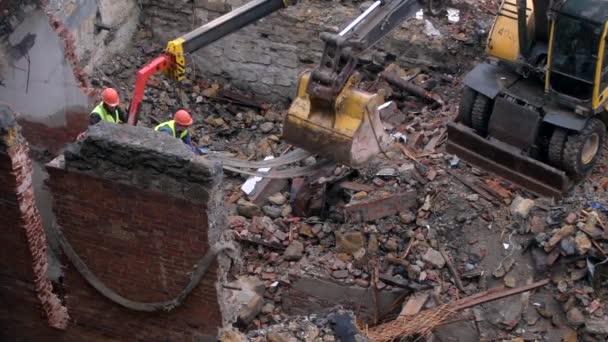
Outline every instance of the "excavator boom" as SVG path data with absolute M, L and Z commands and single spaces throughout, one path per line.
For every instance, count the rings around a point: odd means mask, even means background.
M 144 95 L 147 80 L 155 73 L 163 72 L 176 81 L 183 80 L 185 72 L 185 56 L 196 51 L 277 11 L 297 3 L 297 0 L 254 0 L 188 33 L 168 43 L 164 52 L 158 57 L 138 71 L 134 90 L 129 109 L 129 115 L 128 124 L 137 125 L 139 108 Z

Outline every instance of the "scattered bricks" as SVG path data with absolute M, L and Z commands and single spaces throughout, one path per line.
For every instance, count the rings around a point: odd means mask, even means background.
M 443 257 L 440 252 L 430 247 L 424 255 L 422 259 L 440 269 L 444 267 L 446 263 L 445 259 Z
M 389 196 L 383 198 L 352 204 L 345 205 L 345 216 L 348 217 L 351 222 L 370 222 L 385 217 L 390 216 L 414 207 L 417 202 L 417 195 L 416 191 L 410 191 L 403 193 Z
M 535 201 L 528 199 L 522 198 L 521 196 L 517 196 L 513 201 L 511 205 L 510 210 L 512 215 L 521 217 L 522 218 L 527 218 L 531 210 L 535 205 Z
M 302 242 L 295 240 L 287 247 L 287 248 L 284 254 L 284 259 L 287 261 L 297 261 L 301 259 L 303 255 L 304 250 L 304 246 Z

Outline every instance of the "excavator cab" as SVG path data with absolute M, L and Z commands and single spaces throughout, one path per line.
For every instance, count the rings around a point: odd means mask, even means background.
M 599 159 L 604 148 L 607 121 L 606 104 L 608 97 L 608 59 L 606 45 L 608 26 L 608 2 L 591 0 L 552 1 L 548 0 L 503 0 L 488 40 L 487 50 L 490 60 L 475 67 L 464 79 L 464 87 L 457 119 L 449 123 L 447 151 L 457 155 L 474 165 L 492 172 L 541 196 L 561 197 L 577 183 L 585 178 Z
M 390 138 L 386 132 L 379 116 L 379 108 L 384 102 L 384 95 L 380 93 L 371 94 L 357 88 L 360 78 L 355 69 L 358 57 L 403 21 L 413 16 L 422 8 L 427 14 L 438 15 L 444 12 L 446 0 L 377 0 L 356 19 L 337 34 L 323 33 L 320 38 L 325 42 L 324 52 L 319 65 L 315 69 L 303 72 L 299 78 L 297 96 L 289 108 L 283 127 L 283 138 L 286 142 L 321 156 L 352 167 L 362 166 L 381 153 L 390 142 Z

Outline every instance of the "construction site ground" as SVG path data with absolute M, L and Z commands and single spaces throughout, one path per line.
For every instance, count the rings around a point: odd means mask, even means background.
M 427 323 L 434 332 L 426 336 L 426 341 L 578 341 L 604 341 L 608 334 L 608 308 L 606 304 L 606 268 L 600 263 L 607 258 L 608 186 L 606 154 L 589 177 L 560 201 L 539 198 L 512 184 L 472 167 L 445 152 L 445 124 L 457 114 L 463 75 L 483 59 L 485 38 L 497 6 L 498 1 L 455 1 L 459 14 L 458 21 L 430 19 L 431 27 L 422 19 L 410 27 L 414 34 L 426 36 L 433 52 L 442 44 L 449 44 L 450 65 L 439 65 L 429 58 L 424 64 L 388 62 L 379 69 L 429 91 L 444 103 L 418 96 L 378 77 L 378 65 L 363 65 L 361 71 L 369 77 L 360 86 L 372 92 L 383 88 L 392 104 L 380 114 L 396 143 L 368 167 L 356 170 L 339 165 L 306 180 L 270 181 L 278 190 L 254 200 L 241 190 L 248 177 L 227 171 L 223 182 L 228 227 L 242 246 L 242 265 L 233 277 L 252 276 L 264 284 L 263 302 L 243 315 L 239 330 L 253 340 L 296 341 L 332 341 L 336 338 L 325 321 L 307 315 L 296 317 L 285 301 L 284 289 L 293 282 L 293 276 L 306 276 L 379 292 L 398 290 L 408 291 L 393 307 L 378 307 L 371 316 L 358 322 L 361 330 L 395 319 L 405 302 L 422 301 L 413 313 L 434 308 L 495 287 L 515 288 L 548 278 L 551 282 L 542 288 L 473 307 L 450 316 L 447 321 Z M 189 108 L 194 117 L 193 137 L 198 146 L 246 160 L 261 160 L 269 156 L 278 157 L 291 148 L 281 140 L 281 125 L 289 103 L 261 103 L 254 94 L 232 88 L 230 83 L 205 77 L 191 64 L 188 78 L 178 85 L 159 75 L 150 79 L 138 123 L 150 128 L 170 118 L 178 108 Z M 89 75 L 93 87 L 113 86 L 126 98 L 130 97 L 137 70 L 161 52 L 165 42 L 157 41 L 149 29 L 141 25 L 131 46 Z M 36 159 L 47 162 L 56 151 L 38 151 Z

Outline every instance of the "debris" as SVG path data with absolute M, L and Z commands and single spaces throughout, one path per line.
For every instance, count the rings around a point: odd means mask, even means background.
M 404 213 L 402 213 L 398 216 L 400 217 L 400 221 L 405 224 L 409 224 L 415 221 L 416 219 L 416 218 L 412 213 L 406 212 Z
M 263 213 L 267 215 L 272 218 L 278 218 L 282 216 L 282 209 L 278 207 L 272 206 L 264 206 L 262 209 Z
M 430 21 L 425 19 L 425 34 L 430 37 L 436 37 L 441 36 L 441 34 L 433 25 Z
M 592 244 L 591 241 L 586 234 L 580 231 L 576 233 L 575 241 L 576 247 L 576 252 L 580 255 L 586 255 L 588 251 L 592 248 Z
M 395 237 L 392 237 L 388 239 L 388 240 L 384 245 L 387 250 L 393 252 L 397 251 L 400 245 Z
M 349 274 L 348 270 L 340 270 L 332 272 L 332 276 L 337 279 L 343 279 L 347 278 Z
M 566 218 L 565 221 L 568 225 L 574 225 L 576 223 L 577 219 L 577 215 L 574 213 L 569 213 Z
M 424 260 L 430 263 L 436 267 L 440 269 L 444 267 L 446 263 L 446 261 L 440 252 L 432 248 L 429 248 L 426 252 L 423 257 L 423 261 Z
M 453 278 L 456 286 L 461 292 L 465 292 L 465 290 L 457 271 L 454 265 L 448 255 L 447 252 L 442 249 L 440 249 L 440 253 L 443 258 L 444 259 Z M 443 267 L 438 267 L 441 268 Z
M 277 243 L 275 243 L 267 242 L 258 238 L 250 237 L 244 237 L 242 236 L 238 238 L 240 242 L 251 243 L 251 244 L 260 245 L 268 248 L 275 251 L 284 251 L 285 247 Z M 276 231 L 275 233 L 276 236 Z
M 573 235 L 575 231 L 575 227 L 570 225 L 564 225 L 563 227 L 556 232 L 555 233 L 545 245 L 544 248 L 546 252 L 549 252 L 553 250 L 557 244 L 561 242 L 561 241 L 564 237 Z
M 567 318 L 568 322 L 571 326 L 575 328 L 581 326 L 585 323 L 585 317 L 581 311 L 578 308 L 574 307 L 567 312 Z
M 563 254 L 570 256 L 575 254 L 576 252 L 575 239 L 571 236 L 567 236 L 562 239 L 560 243 L 561 250 L 565 253 Z
M 262 212 L 258 206 L 250 202 L 246 201 L 242 201 L 237 204 L 237 212 L 238 214 L 247 218 L 251 218 L 255 216 L 263 216 Z
M 608 336 L 608 317 L 605 316 L 600 318 L 592 317 L 588 318 L 585 322 L 585 326 L 584 330 L 588 333 L 603 336 Z
M 303 255 L 304 249 L 304 244 L 297 240 L 293 240 L 287 248 L 284 253 L 284 259 L 287 261 L 297 261 L 301 259 Z
M 397 264 L 409 267 L 411 265 L 406 261 L 402 259 L 398 258 L 397 258 L 391 255 L 387 255 L 385 258 L 385 260 L 391 263 Z M 418 269 L 418 274 L 420 273 L 420 269 L 419 271 Z M 416 266 L 417 267 L 419 268 L 420 267 Z M 416 276 L 417 278 L 417 275 Z
M 266 122 L 260 125 L 260 131 L 263 133 L 270 133 L 274 128 L 274 124 L 271 122 Z
M 535 205 L 535 201 L 530 199 L 526 199 L 518 195 L 513 201 L 510 207 L 510 211 L 512 215 L 521 217 L 522 218 L 527 218 L 531 210 Z
M 513 288 L 516 286 L 516 279 L 514 275 L 506 275 L 503 280 L 503 281 L 506 287 Z
M 368 336 L 372 341 L 379 342 L 386 342 L 395 340 L 398 337 L 406 337 L 416 334 L 424 336 L 438 326 L 445 323 L 459 311 L 485 303 L 529 291 L 543 286 L 549 283 L 549 279 L 544 280 L 514 289 L 504 290 L 500 288 L 490 290 L 470 296 L 449 304 L 445 304 L 434 309 L 421 312 L 413 316 L 399 316 L 396 320 L 379 325 L 369 329 Z
M 329 319 L 333 331 L 338 341 L 343 342 L 353 342 L 357 340 L 355 337 L 358 333 L 358 330 L 351 315 L 341 313 L 339 314 L 333 314 Z
M 376 176 L 388 177 L 392 177 L 395 176 L 396 172 L 397 171 L 393 168 L 383 168 L 376 173 Z
M 222 342 L 248 342 L 247 337 L 240 332 L 234 329 L 222 329 L 219 335 L 219 341 Z
M 373 186 L 352 182 L 345 181 L 340 183 L 339 186 L 344 189 L 355 191 L 364 192 L 369 192 L 375 190 Z
M 481 186 L 477 185 L 474 181 L 463 175 L 457 172 L 448 169 L 448 173 L 453 176 L 458 180 L 471 189 L 488 201 L 493 203 L 499 205 L 495 198 L 484 190 Z
M 429 293 L 419 293 L 410 297 L 405 304 L 402 309 L 399 315 L 402 316 L 409 316 L 417 314 L 422 308 L 427 301 L 429 297 Z
M 350 222 L 368 222 L 396 214 L 407 209 L 409 209 L 415 206 L 417 201 L 417 193 L 414 191 L 409 191 L 404 193 L 392 195 L 385 197 L 346 205 L 344 210 Z
M 340 253 L 347 253 L 352 255 L 360 249 L 365 247 L 366 242 L 365 238 L 361 232 L 353 232 L 345 233 L 335 232 L 336 244 L 336 251 Z
M 240 288 L 241 290 L 236 293 L 235 296 L 237 302 L 240 306 L 238 319 L 240 324 L 247 325 L 260 313 L 264 303 L 263 296 L 265 287 L 261 281 L 254 277 L 241 277 L 230 286 L 233 288 Z
M 497 269 L 493 271 L 492 275 L 497 278 L 501 278 L 505 276 L 512 268 L 515 262 L 515 260 L 513 257 L 509 256 L 503 260 Z
M 268 198 L 268 201 L 273 204 L 279 206 L 281 206 L 286 203 L 287 200 L 285 196 L 279 192 L 276 193 Z
M 510 198 L 510 197 L 512 193 L 508 190 L 503 187 L 502 186 L 499 182 L 492 180 L 486 179 L 485 182 L 489 191 L 493 193 L 499 197 L 506 198 Z
M 289 332 L 269 332 L 267 336 L 267 338 L 268 342 L 298 342 L 299 340 Z
M 444 105 L 443 100 L 436 94 L 430 92 L 409 82 L 402 79 L 396 75 L 394 71 L 390 73 L 386 71 L 381 73 L 381 77 L 388 81 L 392 85 L 398 87 L 403 90 L 427 100 L 434 102 L 442 106 Z
M 460 11 L 457 9 L 451 8 L 447 8 L 447 11 L 448 21 L 452 23 L 458 23 L 460 20 Z
M 355 193 L 352 197 L 353 200 L 359 201 L 364 199 L 368 196 L 367 192 L 363 191 Z
M 529 227 L 530 231 L 534 234 L 537 234 L 544 233 L 546 228 L 544 221 L 540 216 L 533 216 L 530 220 Z
M 477 194 L 471 194 L 467 196 L 466 195 L 466 199 L 471 202 L 475 202 L 479 200 L 479 195 Z
M 429 181 L 433 181 L 436 177 L 437 175 L 437 171 L 433 169 L 432 169 L 428 172 L 427 177 L 427 178 Z

